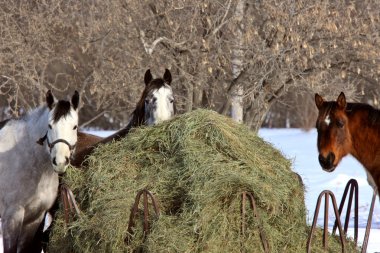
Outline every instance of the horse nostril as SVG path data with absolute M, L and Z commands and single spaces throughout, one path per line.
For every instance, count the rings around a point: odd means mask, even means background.
M 324 166 L 326 162 L 326 159 L 320 154 L 318 157 L 318 159 L 321 165 Z
M 320 163 L 322 166 L 323 167 L 332 167 L 333 164 L 335 159 L 335 154 L 331 152 L 329 152 L 327 156 L 328 157 L 325 157 L 320 154 L 318 158 Z
M 56 157 L 54 157 L 52 161 L 53 165 L 57 166 L 56 159 Z
M 68 165 L 69 163 L 69 159 L 66 155 L 65 160 L 65 165 Z
M 335 154 L 331 152 L 330 151 L 327 157 L 327 160 L 330 165 L 333 165 L 335 158 Z

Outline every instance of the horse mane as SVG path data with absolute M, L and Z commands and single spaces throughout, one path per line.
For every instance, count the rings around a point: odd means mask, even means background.
M 60 100 L 58 101 L 53 113 L 53 122 L 55 123 L 59 121 L 61 117 L 66 117 L 70 112 L 71 107 L 71 103 L 68 101 L 62 100 Z
M 347 103 L 346 111 L 348 115 L 353 114 L 354 114 L 357 112 L 367 112 L 368 114 L 368 123 L 373 124 L 380 124 L 380 110 L 379 110 L 368 104 L 362 103 Z
M 53 117 L 53 119 L 54 123 L 58 122 L 62 116 L 63 117 L 64 117 L 68 115 L 70 111 L 71 106 L 70 102 L 62 100 L 58 101 L 57 105 L 54 110 Z M 42 114 L 43 114 L 45 108 L 44 106 L 35 109 L 25 114 L 18 119 L 22 120 L 27 121 L 32 118 L 32 114 L 34 116 L 34 112 L 38 113 L 36 118 L 37 118 Z M 11 120 L 15 118 L 10 118 L 4 120 L 0 122 L 0 129 L 1 129 Z

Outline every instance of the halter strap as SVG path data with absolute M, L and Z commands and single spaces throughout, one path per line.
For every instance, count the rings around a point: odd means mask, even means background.
M 50 143 L 48 138 L 47 133 L 37 141 L 37 144 L 43 145 L 43 144 L 46 139 L 47 143 L 47 144 L 50 150 L 51 151 L 55 144 L 60 143 L 60 142 L 66 144 L 69 148 L 70 151 L 73 151 L 75 149 L 76 145 L 77 144 L 71 145 L 70 143 L 63 139 L 58 139 Z
M 44 141 L 47 139 L 47 132 L 44 136 L 39 139 L 36 143 L 42 146 L 43 146 Z
M 76 146 L 76 144 L 72 145 L 65 140 L 63 139 L 58 139 L 54 141 L 51 144 L 48 139 L 49 138 L 46 138 L 47 142 L 49 148 L 51 149 L 55 146 L 54 145 L 60 142 L 66 144 L 69 148 L 70 151 L 74 150 Z

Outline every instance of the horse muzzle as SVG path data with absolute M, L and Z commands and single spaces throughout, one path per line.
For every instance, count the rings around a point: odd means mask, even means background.
M 61 174 L 65 172 L 68 166 L 70 161 L 69 157 L 63 157 L 65 158 L 61 160 L 57 160 L 57 159 L 55 156 L 52 160 L 53 170 L 59 174 Z
M 318 158 L 320 164 L 324 171 L 331 172 L 335 170 L 336 166 L 337 165 L 334 165 L 335 158 L 335 154 L 331 152 L 330 152 L 326 155 L 328 156 L 324 156 L 320 154 Z
M 69 165 L 65 165 L 61 164 L 59 165 L 53 165 L 53 168 L 56 173 L 61 174 L 65 173 L 68 166 Z

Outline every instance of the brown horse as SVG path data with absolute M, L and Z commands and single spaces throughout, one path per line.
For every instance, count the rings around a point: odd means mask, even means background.
M 315 93 L 315 102 L 319 112 L 316 124 L 318 135 L 317 143 L 319 154 L 319 162 L 323 169 L 328 172 L 332 172 L 347 153 L 352 155 L 365 167 L 367 174 L 369 183 L 374 187 L 380 188 L 380 111 L 367 104 L 359 103 L 347 103 L 343 91 L 338 97 L 336 101 L 326 101 L 319 95 Z
M 173 92 L 171 86 L 172 77 L 170 72 L 167 68 L 162 78 L 153 79 L 152 75 L 149 68 L 144 75 L 145 88 L 131 116 L 131 118 L 127 126 L 112 135 L 105 138 L 80 132 L 78 132 L 78 141 L 76 151 L 74 155 L 74 159 L 70 163 L 76 167 L 81 167 L 85 159 L 98 145 L 110 142 L 115 140 L 116 141 L 128 134 L 132 128 L 142 125 L 153 125 L 171 118 L 175 114 L 175 110 Z

